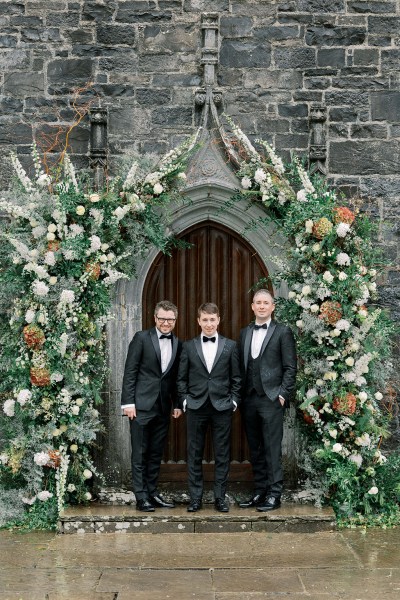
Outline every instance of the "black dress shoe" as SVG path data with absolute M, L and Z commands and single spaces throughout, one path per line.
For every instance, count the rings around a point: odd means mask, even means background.
M 154 512 L 155 508 L 152 505 L 148 500 L 142 500 L 137 500 L 136 505 L 136 509 L 145 512 Z
M 257 506 L 256 507 L 257 510 L 262 512 L 274 510 L 280 507 L 281 503 L 280 498 L 270 496 L 268 497 L 267 497 L 263 503 Z
M 191 500 L 189 506 L 188 504 L 187 511 L 190 512 L 196 512 L 202 508 L 202 503 L 201 499 L 193 499 L 195 500 Z
M 225 500 L 221 498 L 216 498 L 215 501 L 215 507 L 217 511 L 226 513 L 229 512 L 229 507 Z
M 163 497 L 161 495 L 158 495 L 154 496 L 150 496 L 149 500 L 151 505 L 156 508 L 158 507 L 161 508 L 175 508 L 175 503 L 173 502 L 169 502 L 165 501 Z
M 244 501 L 239 503 L 239 507 L 242 508 L 247 508 L 256 507 L 260 505 L 264 502 L 265 498 L 265 495 L 261 494 L 257 494 L 249 499 L 248 501 Z

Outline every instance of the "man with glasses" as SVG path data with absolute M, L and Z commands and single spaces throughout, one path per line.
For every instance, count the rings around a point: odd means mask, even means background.
M 172 332 L 176 323 L 178 312 L 177 307 L 169 301 L 160 301 L 154 309 L 155 327 L 147 330 L 137 332 L 130 343 L 126 361 L 122 388 L 121 405 L 123 414 L 130 418 L 132 474 L 137 509 L 146 512 L 152 512 L 157 508 L 173 508 L 175 503 L 166 501 L 157 491 L 157 484 L 165 441 L 168 433 L 171 410 L 173 418 L 179 418 L 183 412 L 178 407 L 176 392 L 177 371 L 182 344 Z

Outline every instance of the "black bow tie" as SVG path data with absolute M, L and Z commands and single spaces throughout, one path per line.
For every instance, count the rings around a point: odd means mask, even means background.
M 167 335 L 163 334 L 159 336 L 160 341 L 162 339 L 168 339 L 172 341 L 172 334 Z
M 210 341 L 214 343 L 215 343 L 216 339 L 216 337 L 209 337 L 203 336 L 203 342 L 207 342 Z
M 261 325 L 259 325 L 255 324 L 254 327 L 255 330 L 264 329 L 268 329 L 268 325 L 265 323 Z

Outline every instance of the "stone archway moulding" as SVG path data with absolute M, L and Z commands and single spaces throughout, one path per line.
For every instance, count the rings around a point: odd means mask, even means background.
M 271 274 L 277 270 L 273 257 L 280 253 L 285 241 L 272 225 L 267 227 L 245 230 L 250 221 L 261 218 L 265 219 L 265 211 L 254 203 L 250 208 L 246 206 L 244 202 L 236 203 L 229 209 L 225 208 L 227 202 L 235 192 L 235 189 L 213 184 L 204 184 L 195 186 L 185 190 L 185 195 L 188 199 L 187 203 L 177 206 L 171 206 L 169 210 L 171 218 L 171 231 L 177 236 L 192 226 L 207 220 L 224 225 L 241 236 L 251 245 L 262 260 Z M 115 300 L 115 309 L 116 321 L 124 321 L 124 327 L 129 328 L 131 336 L 136 331 L 141 329 L 141 306 L 143 289 L 147 275 L 152 264 L 159 252 L 157 248 L 152 248 L 146 258 L 138 264 L 137 275 L 133 280 L 119 282 Z M 279 295 L 286 295 L 287 291 L 286 286 L 282 285 L 274 291 Z

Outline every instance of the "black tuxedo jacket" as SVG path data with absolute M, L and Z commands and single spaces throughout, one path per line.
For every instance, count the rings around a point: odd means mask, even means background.
M 295 387 L 297 367 L 296 347 L 293 333 L 289 327 L 273 320 L 271 320 L 269 327 L 260 352 L 260 372 L 262 384 L 265 394 L 271 401 L 275 401 L 281 395 L 285 400 L 285 405 L 288 406 Z M 242 395 L 244 398 L 247 367 L 251 349 L 251 344 L 254 322 L 247 327 L 241 330 L 239 346 L 240 350 L 240 363 L 243 383 L 242 390 Z
M 187 407 L 194 410 L 200 408 L 209 397 L 213 406 L 220 411 L 234 408 L 233 400 L 238 405 L 240 401 L 241 380 L 237 346 L 235 342 L 218 334 L 218 347 L 213 366 L 209 374 L 202 350 L 201 337 L 199 336 L 183 344 L 177 383 L 180 406 L 182 409 L 184 400 L 187 400 Z
M 159 395 L 165 410 L 169 410 L 172 406 L 177 407 L 176 381 L 177 371 L 182 343 L 172 334 L 172 355 L 171 360 L 165 372 L 161 372 L 161 353 L 156 327 L 148 330 L 137 332 L 130 343 L 126 360 L 122 388 L 121 405 L 135 404 L 137 409 L 145 411 L 151 410 Z

